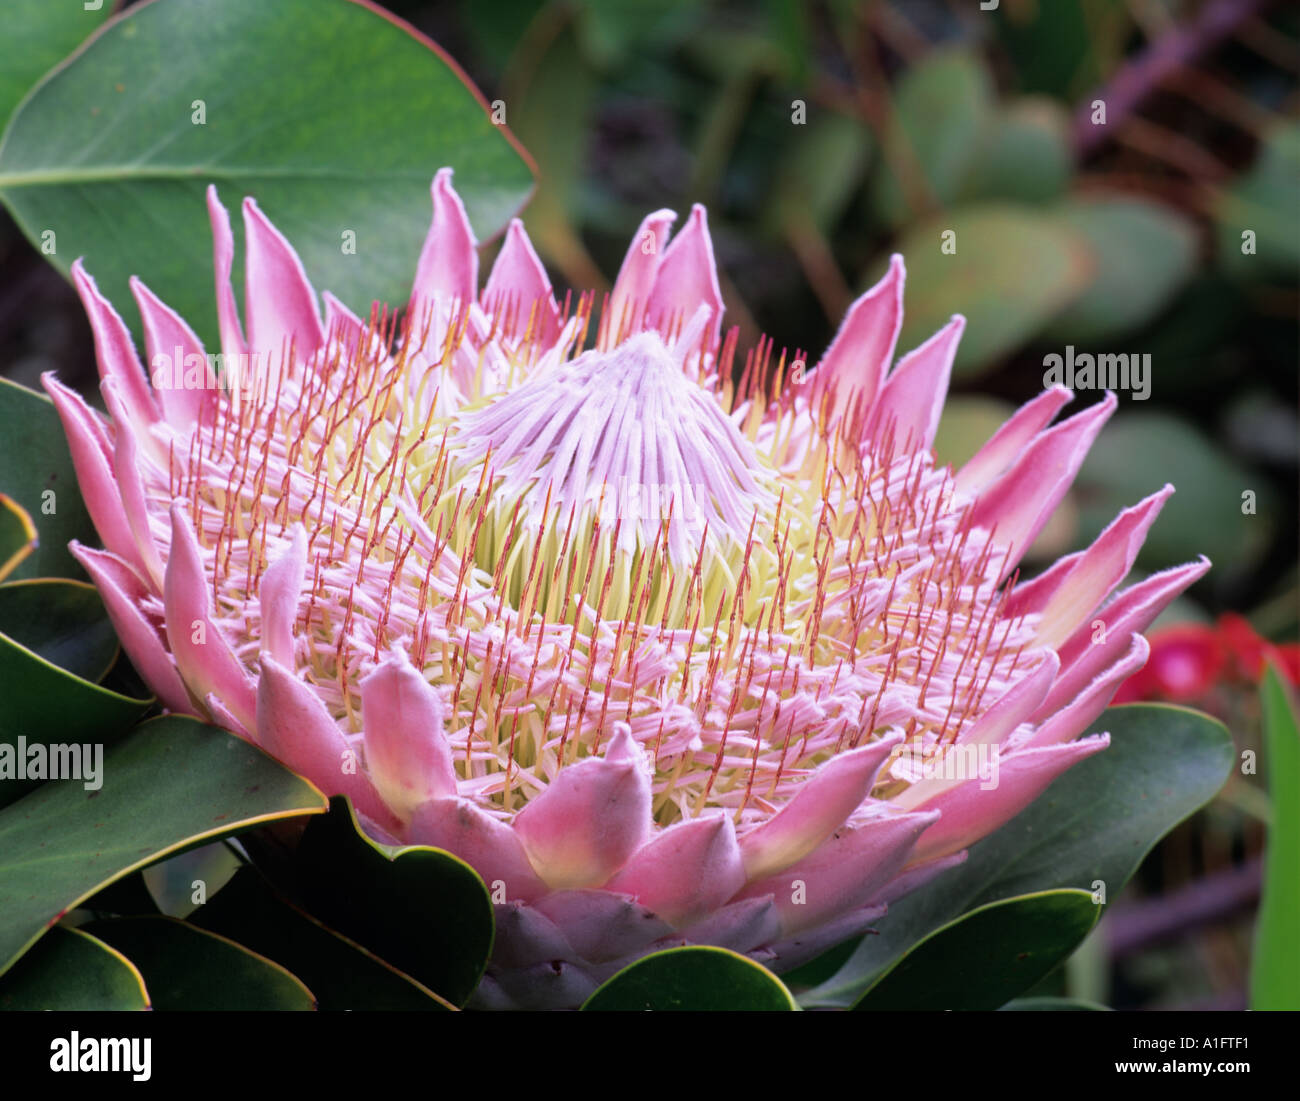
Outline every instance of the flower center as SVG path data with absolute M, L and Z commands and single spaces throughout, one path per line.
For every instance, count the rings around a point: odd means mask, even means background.
M 587 587 L 572 584 L 584 577 L 608 586 L 603 615 L 643 617 L 656 607 L 676 621 L 685 605 L 685 577 L 690 574 L 705 592 L 736 591 L 742 571 L 753 564 L 754 540 L 772 532 L 778 501 L 771 470 L 709 392 L 687 377 L 678 358 L 655 332 L 641 334 L 608 351 L 594 349 L 548 367 L 492 403 L 461 417 L 449 445 L 460 486 L 483 481 L 490 495 L 490 510 L 471 546 L 475 564 L 492 574 L 516 608 L 527 597 L 530 580 L 536 580 L 538 605 L 553 603 L 562 620 L 575 613 L 571 601 L 588 599 Z M 457 492 L 449 489 L 439 502 L 449 523 L 455 511 Z M 549 562 L 554 578 L 536 573 L 534 560 Z M 644 608 L 629 607 L 638 587 Z M 667 591 L 674 580 L 681 590 L 674 601 Z M 644 573 L 647 584 L 637 585 L 634 575 Z

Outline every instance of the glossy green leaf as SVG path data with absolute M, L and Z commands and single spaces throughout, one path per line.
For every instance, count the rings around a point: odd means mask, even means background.
M 118 641 L 101 600 L 93 585 L 69 580 L 43 579 L 0 584 L 0 631 L 47 662 L 91 683 L 99 682 L 113 664 L 118 654 Z
M 104 676 L 117 657 L 117 641 L 95 589 L 87 583 L 62 580 L 31 580 L 0 585 L 0 807 L 8 805 L 47 778 L 45 766 L 28 754 L 46 752 L 33 747 L 55 744 L 102 743 L 113 740 L 134 726 L 153 703 L 152 699 L 127 696 L 95 683 Z
M 0 582 L 4 581 L 37 546 L 36 530 L 29 514 L 16 502 L 0 492 Z
M 1075 482 L 1073 497 L 1079 509 L 1078 545 L 1090 542 L 1123 510 L 1171 482 L 1176 488 L 1142 546 L 1136 562 L 1152 571 L 1205 554 L 1217 566 L 1212 578 L 1248 570 L 1268 546 L 1278 516 L 1277 498 L 1269 484 L 1192 426 L 1168 414 L 1128 408 L 1108 422 L 1086 459 Z M 1152 386 L 1158 394 L 1162 385 L 1158 372 Z
M 4 441 L 3 461 L 0 465 L 0 492 L 13 499 L 28 515 L 36 529 L 39 541 L 36 551 L 23 561 L 7 580 L 48 576 L 85 578 L 85 573 L 66 549 L 72 538 L 97 546 L 96 533 L 82 501 L 63 429 L 52 403 L 44 396 L 0 377 L 0 440 Z
M 1088 891 L 1071 889 L 1035 893 L 988 904 L 971 911 L 935 931 L 912 948 L 875 981 L 853 1008 L 860 1010 L 989 1010 L 997 1008 L 1036 984 L 1076 949 L 1099 918 L 1100 908 Z
M 1050 200 L 1062 194 L 1068 185 L 1073 166 L 1068 134 L 1069 119 L 1062 107 L 1050 98 L 1025 97 L 1000 110 L 986 125 L 982 139 L 961 182 L 960 195 L 963 200 L 1000 199 L 1036 203 Z
M 68 55 L 110 15 L 113 7 L 111 2 L 99 4 L 98 10 L 88 10 L 84 0 L 57 2 L 47 0 L 6 0 L 4 15 L 5 32 L 0 38 L 0 132 L 17 105 L 39 78 Z
M 1268 664 L 1261 687 L 1264 740 L 1260 772 L 1267 777 L 1272 809 L 1266 852 L 1266 863 L 1251 971 L 1251 1008 L 1258 1010 L 1300 1010 L 1300 941 L 1296 940 L 1300 924 L 1300 793 L 1300 728 L 1293 703 L 1275 666 Z
M 296 907 L 274 891 L 255 868 L 246 864 L 215 896 L 196 910 L 190 920 L 200 927 L 222 935 L 286 967 L 311 987 L 322 1010 L 385 1010 L 434 1011 L 454 1008 L 427 988 Z
M 69 780 L 47 783 L 0 811 L 0 973 L 68 911 L 109 883 L 161 857 L 206 840 L 230 835 L 268 821 L 324 811 L 327 803 L 316 789 L 237 737 L 193 719 L 172 716 L 148 721 L 104 749 L 98 791 Z
M 944 873 L 927 886 L 892 904 L 876 926 L 877 934 L 863 938 L 854 953 L 832 978 L 798 996 L 803 1006 L 851 1006 L 876 977 L 928 933 L 984 904 L 1036 892 L 1070 887 L 1091 892 L 1103 883 L 1107 902 L 1113 902 L 1148 851 L 1170 829 L 1212 798 L 1227 778 L 1236 758 L 1230 737 L 1221 723 L 1196 711 L 1165 705 L 1133 705 L 1108 709 L 1088 730 L 1110 732 L 1112 745 L 1061 775 L 1037 801 L 991 836 L 971 847 L 965 863 Z
M 618 972 L 593 992 L 581 1008 L 585 1011 L 790 1011 L 798 1008 L 788 990 L 775 975 L 753 961 L 730 950 L 713 947 L 689 946 L 657 952 L 641 959 Z
M 314 995 L 299 979 L 282 966 L 230 940 L 171 917 L 118 917 L 89 923 L 83 929 L 121 951 L 143 974 L 154 1010 L 243 1011 L 274 1010 L 309 1011 L 316 1008 Z
M 501 229 L 529 194 L 532 174 L 504 128 L 493 125 L 486 104 L 440 50 L 372 7 L 347 0 L 166 0 L 130 8 L 69 63 L 46 79 L 16 113 L 0 148 L 0 194 L 29 238 L 54 230 L 57 250 L 51 258 L 64 272 L 78 255 L 125 317 L 130 299 L 126 278 L 135 273 L 193 325 L 210 347 L 216 346 L 211 241 L 203 189 L 215 182 L 229 208 L 251 194 L 299 252 L 315 287 L 330 290 L 364 316 L 373 300 L 405 304 L 431 214 L 429 185 L 437 169 L 450 165 L 476 231 L 483 239 Z
M 81 930 L 57 926 L 0 979 L 0 1010 L 43 1011 L 128 1011 L 149 1009 L 149 997 L 142 977 L 136 966 L 116 949 Z
M 310 823 L 297 850 L 296 872 L 305 907 L 311 914 L 457 1006 L 464 1004 L 479 982 L 491 951 L 495 929 L 491 900 L 483 882 L 470 866 L 447 852 L 422 845 L 392 849 L 374 842 L 360 830 L 348 800 L 336 797 L 329 814 Z
M 894 249 L 903 254 L 907 267 L 905 318 L 898 348 L 903 352 L 919 345 L 958 313 L 968 320 L 954 364 L 955 376 L 973 376 L 989 368 L 1040 332 L 1050 319 L 1087 285 L 1091 261 L 1087 245 L 1078 233 L 1061 222 L 1026 207 L 981 205 L 964 207 L 926 221 L 908 230 Z M 882 257 L 869 272 L 868 284 L 884 273 L 887 264 Z M 946 231 L 953 231 L 954 254 L 943 253 Z
M 1083 999 L 1046 996 L 1031 996 L 1015 999 L 1000 1007 L 1001 1011 L 1018 1012 L 1084 1011 L 1091 1012 L 1111 1012 L 1110 1007 Z
M 1092 197 L 1073 199 L 1058 208 L 1058 215 L 1086 238 L 1096 262 L 1088 288 L 1053 320 L 1043 336 L 1047 339 L 1084 345 L 1126 335 L 1150 321 L 1171 302 L 1196 269 L 1197 234 L 1191 221 L 1169 206 L 1146 199 L 1128 196 Z M 1127 349 L 1086 347 L 1084 351 L 1123 351 Z M 1134 353 L 1148 350 L 1133 348 Z
M 975 52 L 963 49 L 938 50 L 905 71 L 894 90 L 893 110 L 885 137 L 888 154 L 877 162 L 873 190 L 873 205 L 878 214 L 893 226 L 902 223 L 911 211 L 911 197 L 895 173 L 908 171 L 899 162 L 912 163 L 929 198 L 945 206 L 959 197 L 962 182 L 979 148 L 981 136 L 993 110 L 992 80 L 981 58 Z
M 1293 277 L 1300 268 L 1300 227 L 1296 215 L 1296 182 L 1300 175 L 1300 123 L 1288 121 L 1278 124 L 1266 138 L 1255 163 L 1220 199 L 1215 212 L 1217 221 L 1218 255 L 1224 268 L 1238 278 Z M 1253 253 L 1245 253 L 1243 235 L 1247 230 L 1253 234 Z

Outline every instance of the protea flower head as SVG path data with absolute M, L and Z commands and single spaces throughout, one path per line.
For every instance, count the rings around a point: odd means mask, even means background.
M 382 842 L 437 845 L 470 862 L 491 889 L 498 917 L 495 955 L 477 997 L 483 1005 L 573 1005 L 632 958 L 684 942 L 727 946 L 781 971 L 874 924 L 891 901 L 944 869 L 1035 799 L 1062 770 L 1107 746 L 1107 733 L 1086 734 L 1120 683 L 1147 659 L 1143 630 L 1166 603 L 1209 568 L 1206 560 L 1152 576 L 1113 597 L 1172 486 L 1123 512 L 1092 546 L 1022 583 L 1016 569 L 1116 405 L 1112 396 L 1051 427 L 1071 392 L 1056 387 L 1028 402 L 956 473 L 930 452 L 964 320 L 958 317 L 892 367 L 902 314 L 903 260 L 856 302 L 814 369 L 764 343 L 740 358 L 723 313 L 704 208 L 669 241 L 672 211 L 647 216 L 600 311 L 591 293 L 560 305 L 519 221 L 513 222 L 481 292 L 475 238 L 446 169 L 433 181 L 433 218 L 403 322 L 376 307 L 364 321 L 327 293 L 323 317 L 298 255 L 250 199 L 244 201 L 246 293 L 242 326 L 230 282 L 234 244 L 226 210 L 209 190 L 222 360 L 209 359 L 187 323 L 136 281 L 152 389 L 123 322 L 78 262 L 73 276 L 93 325 L 107 422 L 49 375 L 43 381 L 63 420 L 88 508 L 106 549 L 73 546 L 103 597 L 126 651 L 167 709 L 206 717 L 255 743 L 332 794 L 348 794 L 366 828 Z

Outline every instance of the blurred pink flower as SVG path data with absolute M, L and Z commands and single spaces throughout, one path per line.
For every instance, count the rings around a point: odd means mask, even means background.
M 227 213 L 210 190 L 222 357 L 208 357 L 187 323 L 136 281 L 153 389 L 122 321 L 78 262 L 73 276 L 93 325 L 108 421 L 46 375 L 104 551 L 73 545 L 103 597 L 127 652 L 166 708 L 209 718 L 255 743 L 329 792 L 347 794 L 376 838 L 447 848 L 477 868 L 497 902 L 497 943 L 480 1004 L 573 1005 L 626 962 L 660 946 L 721 944 L 783 970 L 872 925 L 892 900 L 965 857 L 964 850 L 1028 806 L 1063 770 L 1109 744 L 1092 726 L 1119 684 L 1147 660 L 1143 628 L 1209 565 L 1205 560 L 1158 574 L 1114 596 L 1172 486 L 1124 511 L 1090 548 L 1019 584 L 1017 564 L 1066 492 L 1115 402 L 1112 396 L 1051 428 L 1070 391 L 1054 387 L 1023 406 L 960 471 L 936 465 L 931 450 L 964 320 L 958 317 L 891 368 L 902 318 L 903 260 L 857 301 L 813 372 L 763 343 L 734 371 L 735 334 L 721 334 L 722 305 L 704 208 L 697 207 L 670 242 L 671 211 L 645 218 L 592 333 L 593 295 L 561 307 L 519 221 L 512 223 L 482 292 L 474 235 L 445 169 L 433 182 L 433 223 L 421 253 L 405 324 L 378 310 L 365 323 L 328 294 L 322 311 L 296 253 L 251 200 L 244 200 L 246 300 L 242 325 L 230 284 L 233 244 Z

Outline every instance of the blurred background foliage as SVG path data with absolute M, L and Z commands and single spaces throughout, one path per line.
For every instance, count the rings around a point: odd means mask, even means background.
M 739 326 L 741 352 L 764 334 L 817 358 L 852 299 L 883 273 L 890 252 L 903 252 L 909 269 L 902 350 L 917 344 L 956 311 L 969 318 L 937 447 L 941 460 L 961 462 L 1015 407 L 1043 387 L 1044 355 L 1066 351 L 1151 355 L 1150 398 L 1127 394 L 1032 557 L 1040 562 L 1085 545 L 1118 511 L 1171 481 L 1178 487 L 1138 559 L 1147 572 L 1207 554 L 1216 568 L 1161 621 L 1199 623 L 1212 639 L 1226 612 L 1239 612 L 1257 637 L 1285 643 L 1297 637 L 1297 369 L 1300 244 L 1300 7 L 1263 0 L 1004 0 L 986 13 L 977 0 L 766 0 L 744 3 L 674 0 L 388 1 L 386 6 L 432 37 L 464 67 L 538 162 L 539 188 L 523 217 L 559 288 L 607 288 L 641 216 L 658 207 L 708 206 L 729 323 Z M 1124 901 L 1048 989 L 1127 1007 L 1244 1007 L 1262 839 L 1271 808 L 1260 777 L 1235 776 L 1222 796 L 1154 851 Z M 91 336 L 74 294 L 6 219 L 0 223 L 0 365 L 28 386 L 47 368 L 88 388 L 94 375 Z M 1176 688 L 1144 685 L 1143 693 L 1194 701 L 1226 718 L 1242 749 L 1260 749 L 1256 663 Z M 940 251 L 946 230 L 955 231 L 956 254 Z

